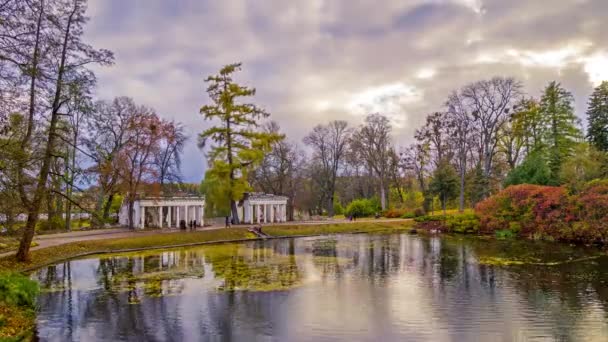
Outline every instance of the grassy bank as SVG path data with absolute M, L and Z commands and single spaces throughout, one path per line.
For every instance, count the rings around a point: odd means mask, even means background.
M 0 259 L 0 271 L 22 271 L 36 268 L 59 261 L 75 257 L 88 253 L 101 253 L 141 248 L 171 246 L 193 243 L 200 243 L 227 240 L 246 239 L 255 238 L 255 235 L 249 232 L 244 228 L 230 228 L 197 232 L 149 234 L 125 238 L 118 238 L 103 240 L 96 240 L 77 242 L 35 250 L 30 253 L 31 259 L 29 263 L 23 263 L 17 262 L 13 256 Z
M 272 236 L 289 236 L 312 235 L 340 234 L 341 233 L 361 233 L 365 232 L 372 233 L 383 233 L 402 232 L 411 229 L 413 222 L 409 221 L 399 221 L 395 222 L 387 221 L 383 221 L 371 222 L 368 221 L 364 222 L 350 222 L 333 224 L 315 225 L 305 225 L 307 224 L 296 225 L 274 226 L 264 227 L 263 232 Z

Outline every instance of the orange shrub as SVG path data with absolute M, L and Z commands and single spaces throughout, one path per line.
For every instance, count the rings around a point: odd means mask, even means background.
M 392 208 L 383 212 L 383 216 L 387 218 L 399 218 L 403 216 L 406 212 L 404 209 L 398 209 Z

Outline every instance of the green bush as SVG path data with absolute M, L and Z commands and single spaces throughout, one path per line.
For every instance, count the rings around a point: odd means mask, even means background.
M 516 237 L 518 235 L 513 230 L 509 229 L 502 229 L 504 230 L 499 230 L 495 231 L 495 234 L 496 238 L 501 239 L 511 239 Z
M 0 276 L 0 303 L 4 303 L 10 305 L 23 306 L 33 308 L 39 291 L 38 283 L 19 273 L 2 273 Z
M 458 233 L 469 234 L 474 234 L 479 232 L 480 225 L 479 220 L 476 215 L 472 214 L 458 214 L 456 215 L 447 216 L 445 224 L 447 229 L 452 232 Z
M 416 217 L 416 215 L 414 213 L 410 212 L 408 213 L 404 213 L 401 217 L 401 218 L 406 219 L 411 219 Z
M 351 202 L 347 207 L 345 211 L 345 215 L 349 216 L 362 217 L 368 217 L 372 216 L 378 212 L 380 208 L 377 204 L 377 202 L 372 199 L 356 199 Z
M 41 231 L 47 231 L 64 230 L 65 228 L 65 221 L 62 217 L 58 216 L 53 216 L 49 219 L 44 221 L 40 221 L 37 228 Z
M 445 220 L 446 217 L 442 215 L 435 215 L 433 216 L 427 215 L 423 216 L 419 216 L 414 219 L 415 222 L 426 222 L 441 221 Z
M 334 200 L 333 206 L 334 214 L 337 215 L 343 215 L 344 213 L 344 209 L 340 202 L 338 200 Z

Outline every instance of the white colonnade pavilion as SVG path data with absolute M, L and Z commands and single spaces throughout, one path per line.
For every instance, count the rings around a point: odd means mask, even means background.
M 149 227 L 162 228 L 179 228 L 181 221 L 186 227 L 195 226 L 203 226 L 204 222 L 204 215 L 205 199 L 202 197 L 161 197 L 157 198 L 144 198 L 136 200 L 133 207 L 133 218 L 135 227 L 141 229 Z M 124 204 L 119 216 L 120 223 L 124 225 L 128 225 L 128 208 Z
M 251 193 L 245 195 L 245 199 L 241 202 L 243 215 L 242 219 L 243 223 L 251 224 L 262 223 L 287 222 L 287 197 L 269 194 L 259 193 Z

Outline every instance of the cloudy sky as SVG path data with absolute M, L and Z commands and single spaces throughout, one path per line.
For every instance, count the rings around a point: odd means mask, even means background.
M 198 113 L 200 106 L 209 101 L 205 93 L 204 78 L 226 64 L 241 61 L 245 69 L 237 77 L 238 81 L 257 88 L 256 102 L 268 110 L 292 140 L 299 142 L 314 125 L 336 119 L 344 119 L 355 125 L 360 124 L 365 114 L 375 112 L 385 113 L 393 122 L 395 144 L 405 145 L 412 141 L 413 132 L 423 121 L 426 114 L 440 109 L 449 92 L 473 81 L 494 76 L 512 76 L 521 80 L 530 95 L 538 96 L 544 85 L 553 79 L 559 81 L 575 95 L 577 114 L 583 118 L 588 95 L 601 80 L 608 79 L 608 36 L 605 32 L 605 20 L 608 16 L 608 0 L 268 0 L 90 0 L 89 13 L 91 20 L 86 33 L 91 44 L 115 51 L 117 65 L 98 70 L 98 97 L 107 99 L 122 95 L 133 97 L 139 103 L 154 107 L 161 116 L 184 122 L 191 137 L 185 152 L 183 172 L 186 181 L 199 182 L 204 174 L 204 156 L 196 146 L 196 135 L 209 125 Z

